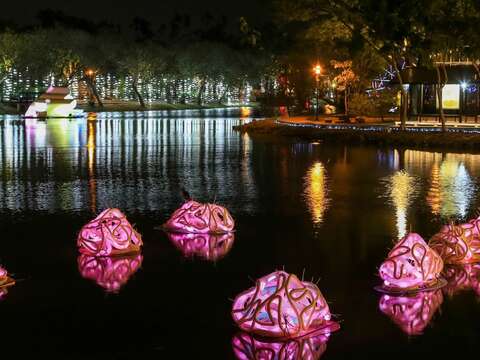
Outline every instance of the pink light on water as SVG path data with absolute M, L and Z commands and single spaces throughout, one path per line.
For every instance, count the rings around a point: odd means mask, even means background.
M 229 233 L 217 235 L 211 234 L 195 234 L 173 233 L 169 232 L 167 234 L 171 242 L 183 253 L 185 257 L 190 257 L 197 256 L 210 261 L 216 261 L 222 258 L 231 250 L 234 240 L 234 233 Z
M 232 344 L 235 355 L 238 360 L 318 360 L 326 350 L 330 334 L 313 334 L 298 338 L 281 341 L 277 339 L 273 340 L 257 337 L 246 332 L 236 334 L 232 341 Z
M 466 223 L 458 225 L 454 225 L 454 224 L 443 226 L 439 233 L 435 234 L 429 241 L 429 246 L 436 251 L 442 258 L 446 264 L 460 264 L 480 262 L 480 218 L 475 218 Z
M 93 256 L 105 256 L 126 254 L 138 252 L 143 244 L 139 233 L 135 231 L 131 224 L 127 220 L 125 215 L 119 210 L 110 208 L 105 210 L 82 228 L 78 236 L 77 243 L 80 253 Z
M 421 335 L 426 327 L 430 322 L 438 309 L 443 302 L 442 290 L 419 292 L 413 295 L 407 296 L 399 296 L 383 295 L 380 300 L 379 307 L 382 312 L 387 315 L 408 335 Z
M 255 286 L 243 292 L 235 298 L 232 309 L 232 316 L 235 322 L 242 330 L 255 333 L 259 335 L 278 338 L 292 338 L 301 336 L 320 329 L 326 329 L 330 332 L 338 329 L 338 325 L 332 321 L 329 307 L 319 289 L 314 283 L 301 281 L 294 275 L 279 270 L 257 280 Z
M 387 258 L 382 264 L 379 269 L 380 276 L 383 280 L 383 285 L 385 289 L 398 290 L 418 290 L 427 288 L 438 284 L 443 266 L 443 262 L 439 255 L 429 247 L 421 237 L 421 236 L 415 233 L 410 233 L 401 239 L 389 253 Z
M 137 255 L 109 257 L 97 257 L 85 255 L 80 255 L 77 260 L 79 271 L 82 277 L 95 281 L 98 285 L 102 287 L 108 292 L 118 292 L 129 280 L 134 273 L 138 271 L 142 264 L 143 258 L 141 254 L 135 254 Z
M 191 200 L 183 204 L 180 208 L 176 210 L 168 221 L 164 225 L 165 229 L 168 231 L 184 233 L 205 233 L 218 234 L 230 232 L 234 230 L 234 221 L 227 209 L 221 206 L 214 204 L 204 204 Z
M 444 288 L 444 292 L 451 297 L 455 295 L 459 292 L 465 291 L 472 290 L 480 297 L 480 263 L 475 264 L 468 264 L 462 265 L 448 266 L 445 268 L 443 273 L 448 283 Z

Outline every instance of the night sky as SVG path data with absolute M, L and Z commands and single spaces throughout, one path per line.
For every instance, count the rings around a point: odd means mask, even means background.
M 60 0 L 49 0 L 31 1 L 8 1 L 2 3 L 1 20 L 7 20 L 17 24 L 31 24 L 35 22 L 35 17 L 39 10 L 44 9 L 58 10 L 67 14 L 97 21 L 106 21 L 117 24 L 129 24 L 134 17 L 145 18 L 154 24 L 169 21 L 175 13 L 189 14 L 194 18 L 199 18 L 208 11 L 215 16 L 220 16 L 224 15 L 233 20 L 241 16 L 245 16 L 251 22 L 255 24 L 261 23 L 268 14 L 268 0 L 240 0 L 236 1 L 228 0 L 136 0 L 132 1 L 106 0 L 84 0 L 80 1 Z

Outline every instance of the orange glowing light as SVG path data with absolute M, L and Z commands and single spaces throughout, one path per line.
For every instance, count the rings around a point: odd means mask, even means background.
M 320 75 L 321 73 L 321 67 L 318 63 L 314 68 L 313 70 L 316 75 Z

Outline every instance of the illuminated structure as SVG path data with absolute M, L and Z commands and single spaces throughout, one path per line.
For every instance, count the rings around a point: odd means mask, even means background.
M 330 334 L 311 334 L 300 338 L 283 340 L 261 338 L 245 332 L 242 332 L 234 336 L 232 343 L 233 350 L 237 359 L 242 360 L 318 360 L 326 350 Z
M 421 236 L 415 233 L 410 233 L 401 239 L 389 253 L 387 258 L 382 264 L 379 269 L 379 274 L 383 281 L 383 285 L 375 289 L 385 292 L 403 292 L 424 290 L 439 287 L 445 281 L 442 281 L 440 275 L 443 268 L 443 262 L 440 256 L 428 246 Z
M 442 80 L 445 84 L 442 90 L 442 103 L 445 114 L 458 116 L 477 116 L 480 112 L 480 105 L 478 77 L 475 67 L 470 61 L 451 61 L 444 63 L 436 63 L 444 68 L 445 72 L 440 69 Z M 438 117 L 439 109 L 439 103 L 436 94 L 438 86 L 438 81 L 436 69 L 430 69 L 414 67 L 409 67 L 401 71 L 404 84 L 408 87 L 408 110 L 410 118 L 419 119 L 425 116 L 433 115 Z
M 227 233 L 234 230 L 234 221 L 227 209 L 221 206 L 214 204 L 202 204 L 192 200 L 189 200 L 183 204 L 180 208 L 176 210 L 168 221 L 163 226 L 165 230 L 174 232 L 185 233 L 203 233 L 218 234 Z
M 82 228 L 78 236 L 77 245 L 82 254 L 93 256 L 105 256 L 129 254 L 138 252 L 143 244 L 139 233 L 137 233 L 120 210 L 111 208 L 105 210 Z
M 231 250 L 234 240 L 234 232 L 223 234 L 214 234 L 178 233 L 168 232 L 167 234 L 171 242 L 183 253 L 185 257 L 190 257 L 197 256 L 210 261 L 216 261 L 222 258 Z
M 24 116 L 26 118 L 62 118 L 83 117 L 83 110 L 79 110 L 75 109 L 77 102 L 70 94 L 68 87 L 56 87 L 50 86 L 44 94 L 43 94 L 30 105 Z
M 9 276 L 7 270 L 0 266 L 0 300 L 1 300 L 5 297 L 8 292 L 7 288 L 15 284 L 15 281 L 11 278 Z
M 108 292 L 117 292 L 128 282 L 131 277 L 141 266 L 143 259 L 142 255 L 138 254 L 127 256 L 105 257 L 96 257 L 81 254 L 77 259 L 79 271 L 82 277 L 95 281 L 98 285 L 102 287 Z
M 479 228 L 480 224 L 480 217 L 471 220 L 467 223 L 456 225 L 452 224 L 443 226 L 439 233 L 435 234 L 429 241 L 429 246 L 438 253 L 446 264 L 462 264 L 480 262 L 480 232 Z
M 476 264 L 457 265 L 451 266 L 447 266 L 444 271 L 443 274 L 448 283 L 443 289 L 444 292 L 451 297 L 457 293 L 462 291 L 473 290 L 480 298 L 480 264 L 478 263 Z
M 420 292 L 407 296 L 393 296 L 385 294 L 381 298 L 379 302 L 379 308 L 383 313 L 387 315 L 408 335 L 421 335 L 423 331 L 429 323 L 440 306 L 443 302 L 442 290 L 436 290 L 434 291 L 428 291 Z
M 338 324 L 332 321 L 329 307 L 317 286 L 313 283 L 301 281 L 294 275 L 281 271 L 276 271 L 257 280 L 255 286 L 241 293 L 235 298 L 232 309 L 232 316 L 237 325 L 244 331 L 250 332 L 263 336 L 286 339 L 298 337 L 318 331 L 318 333 L 329 333 L 338 329 Z

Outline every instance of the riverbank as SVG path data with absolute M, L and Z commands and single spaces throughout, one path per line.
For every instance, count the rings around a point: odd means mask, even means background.
M 361 143 L 380 145 L 403 146 L 418 148 L 443 149 L 447 148 L 458 149 L 470 149 L 480 150 L 480 132 L 476 133 L 469 131 L 456 130 L 443 133 L 429 129 L 431 131 L 422 131 L 418 129 L 414 131 L 401 131 L 388 123 L 334 126 L 327 124 L 323 127 L 311 127 L 304 125 L 292 123 L 291 126 L 273 119 L 253 121 L 233 128 L 241 132 L 245 132 L 253 136 L 258 136 L 274 138 L 277 137 L 288 137 L 308 141 L 342 142 L 350 144 Z
M 210 109 L 221 108 L 238 107 L 241 105 L 227 105 L 218 103 L 216 104 L 207 104 L 203 105 L 193 104 L 184 104 L 154 103 L 148 103 L 144 109 L 135 101 L 105 101 L 103 107 L 93 106 L 86 104 L 79 103 L 78 108 L 88 112 L 114 112 L 137 111 L 150 111 L 173 110 L 193 110 Z M 2 103 L 0 103 L 0 115 L 4 114 L 21 115 L 14 106 Z M 247 106 L 254 106 L 255 104 L 250 105 L 244 105 Z

